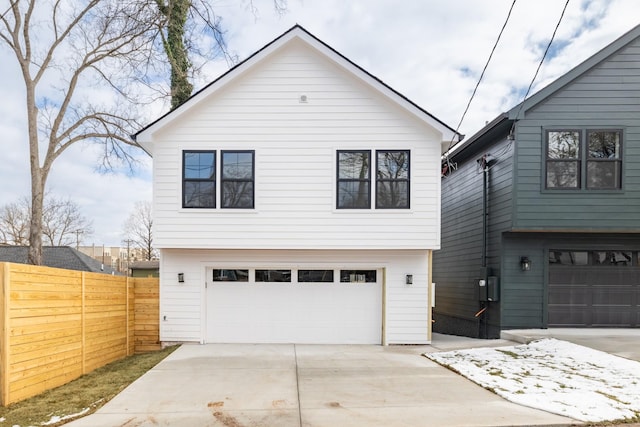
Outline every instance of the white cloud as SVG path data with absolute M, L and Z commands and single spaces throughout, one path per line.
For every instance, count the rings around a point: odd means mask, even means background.
M 213 6 L 223 19 L 229 47 L 242 60 L 297 23 L 350 59 L 452 127 L 457 125 L 511 5 L 511 0 L 402 1 L 390 0 L 289 0 L 289 10 L 281 17 L 272 10 L 272 0 L 252 0 L 259 10 L 257 18 L 248 9 L 248 2 L 223 0 Z M 555 0 L 517 1 L 498 48 L 460 130 L 468 137 L 497 115 L 521 101 L 519 97 L 526 90 L 565 3 Z M 135 201 L 150 198 L 151 188 L 148 169 L 142 170 L 144 176 L 104 175 L 95 172 L 95 153 L 75 147 L 54 163 L 49 185 L 52 192 L 67 195 L 81 202 L 85 215 L 94 219 L 95 244 L 117 245 L 122 222 Z M 557 36 L 561 47 L 542 68 L 535 88 L 539 89 L 587 58 L 637 24 L 635 0 L 575 0 L 570 3 Z M 7 203 L 29 192 L 29 181 L 24 92 L 19 69 L 7 48 L 3 45 L 0 49 L 1 74 L 0 87 L 4 102 L 0 106 L 0 141 L 4 162 L 0 172 L 0 203 Z M 201 87 L 227 70 L 227 62 L 220 60 L 204 67 L 196 86 Z M 147 116 L 154 118 L 167 108 L 167 103 L 159 102 L 149 106 Z M 110 95 L 100 94 L 100 99 L 108 99 Z

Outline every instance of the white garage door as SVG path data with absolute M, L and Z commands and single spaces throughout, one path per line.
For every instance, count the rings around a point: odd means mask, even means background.
M 327 343 L 381 344 L 382 334 L 382 270 L 274 269 L 219 269 L 211 268 L 207 270 L 206 309 L 206 341 L 213 343 Z

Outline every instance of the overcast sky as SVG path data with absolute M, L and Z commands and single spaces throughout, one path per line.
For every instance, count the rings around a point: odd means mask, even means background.
M 211 0 L 224 25 L 229 48 L 241 61 L 297 23 L 357 64 L 453 128 L 457 126 L 508 13 L 513 0 L 288 0 L 288 10 L 282 17 L 273 11 L 272 0 L 252 0 L 258 14 L 249 11 L 249 0 Z M 459 131 L 469 137 L 489 121 L 521 101 L 556 25 L 565 4 L 565 0 L 518 0 L 481 84 Z M 48 183 L 48 191 L 56 196 L 72 198 L 80 207 L 84 215 L 93 221 L 94 233 L 83 244 L 120 246 L 122 225 L 137 200 L 151 200 L 151 160 L 141 153 L 141 164 L 135 175 L 114 174 L 104 175 L 97 172 L 95 147 L 79 145 L 61 156 L 54 164 Z M 637 0 L 571 0 L 551 50 L 534 85 L 534 93 L 640 23 Z M 0 144 L 2 161 L 0 168 L 0 206 L 30 194 L 30 180 L 23 84 L 15 60 L 4 45 L 0 45 Z M 229 66 L 221 60 L 207 65 L 196 84 L 196 89 L 214 79 Z M 149 107 L 153 115 L 166 111 L 167 105 L 159 104 Z M 0 0 L 2 11 L 6 9 L 6 0 Z

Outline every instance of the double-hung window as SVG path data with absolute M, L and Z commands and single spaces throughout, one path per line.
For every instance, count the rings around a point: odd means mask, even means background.
M 254 209 L 254 151 L 222 151 L 221 182 L 221 208 L 229 208 Z
M 595 130 L 593 131 L 588 131 L 587 141 L 588 147 L 587 151 L 586 180 L 587 189 L 617 189 L 621 188 L 621 171 L 622 167 L 621 150 L 621 131 L 615 131 Z
M 547 189 L 585 189 L 592 190 L 621 189 L 622 159 L 621 153 L 622 143 L 622 132 L 618 130 L 591 130 L 569 129 L 567 130 L 550 130 L 546 132 L 546 147 L 545 151 L 546 173 L 546 180 L 545 185 Z
M 207 208 L 212 209 L 216 208 L 218 194 L 220 194 L 220 208 L 253 209 L 254 205 L 255 169 L 254 165 L 255 155 L 254 151 L 221 151 L 219 161 L 216 151 L 192 150 L 183 152 L 182 201 L 183 208 Z M 216 176 L 220 168 L 219 182 Z M 218 161 L 221 163 L 218 169 Z
M 375 209 L 410 209 L 410 152 L 406 150 L 375 150 L 375 190 L 372 189 L 372 152 L 368 150 L 338 150 L 337 155 L 337 201 L 336 208 L 341 209 L 371 209 L 373 196 L 375 194 Z
M 371 152 L 367 150 L 359 151 L 338 151 L 337 156 L 337 209 L 369 209 L 371 206 L 371 172 L 370 168 L 371 158 Z
M 410 205 L 410 152 L 406 150 L 399 150 L 395 151 L 376 151 L 376 208 L 383 209 L 409 209 Z
M 183 151 L 183 197 L 182 204 L 184 208 L 216 208 L 216 151 Z

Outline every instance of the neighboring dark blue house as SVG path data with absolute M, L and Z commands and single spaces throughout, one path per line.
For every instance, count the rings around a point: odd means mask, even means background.
M 524 102 L 498 117 L 473 136 L 455 147 L 442 174 L 442 249 L 434 253 L 434 279 L 436 283 L 435 332 L 490 338 L 498 336 L 505 329 L 563 327 L 640 327 L 640 26 L 635 28 Z
M 66 246 L 54 247 L 56 246 L 45 246 L 43 249 L 43 266 L 74 270 L 110 274 L 121 275 L 109 266 L 105 266 L 98 261 L 70 247 Z M 0 245 L 0 262 L 9 262 L 26 264 L 28 259 L 28 247 L 24 246 L 4 246 Z

